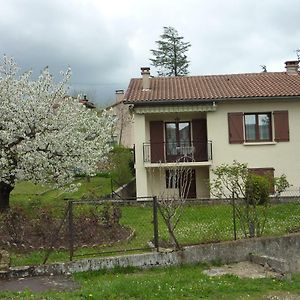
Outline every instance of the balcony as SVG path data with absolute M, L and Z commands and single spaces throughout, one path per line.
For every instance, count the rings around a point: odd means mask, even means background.
M 182 161 L 187 162 L 208 162 L 212 160 L 212 142 L 210 141 L 205 142 L 201 141 L 190 141 L 192 142 L 171 143 L 143 143 L 143 153 L 144 163 L 173 163 Z

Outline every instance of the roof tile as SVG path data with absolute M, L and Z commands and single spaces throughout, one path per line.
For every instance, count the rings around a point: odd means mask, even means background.
M 296 75 L 290 75 L 285 72 L 269 72 L 265 73 L 257 73 L 241 74 L 221 75 L 199 76 L 175 77 L 153 77 L 150 81 L 150 90 L 146 91 L 142 91 L 142 79 L 131 79 L 125 98 L 127 102 L 149 102 L 175 100 L 181 101 L 182 100 L 217 100 L 243 98 L 300 96 L 300 74 Z

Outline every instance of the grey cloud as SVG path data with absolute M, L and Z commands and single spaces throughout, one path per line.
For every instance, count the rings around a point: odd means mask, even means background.
M 139 76 L 139 67 L 149 65 L 150 52 L 162 31 L 163 26 L 174 26 L 192 46 L 188 54 L 191 64 L 191 75 L 246 72 L 259 72 L 261 63 L 271 67 L 276 71 L 283 70 L 283 60 L 296 58 L 294 50 L 300 47 L 300 30 L 297 25 L 300 2 L 296 0 L 200 0 L 173 0 L 171 6 L 169 0 L 152 0 L 151 5 L 147 2 L 135 0 L 126 2 L 126 11 L 122 11 L 119 4 L 125 5 L 122 0 L 97 0 L 98 6 L 91 0 L 80 1 L 76 0 L 13 0 L 2 2 L 0 13 L 0 52 L 14 56 L 23 69 L 32 68 L 36 74 L 47 64 L 55 75 L 68 66 L 72 66 L 73 76 L 71 82 L 73 90 L 91 93 L 96 101 L 103 102 L 113 99 L 114 89 L 126 88 L 130 78 Z M 106 10 L 101 10 L 101 3 L 107 5 Z M 151 74 L 157 74 L 152 67 Z M 107 15 L 107 9 L 111 9 Z
M 16 15 L 14 20 L 6 20 L 2 18 L 0 29 L 1 41 L 0 52 L 14 56 L 20 65 L 25 69 L 32 69 L 37 73 L 47 64 L 54 74 L 70 65 L 74 74 L 72 80 L 75 89 L 80 90 L 97 90 L 97 97 L 101 98 L 107 97 L 107 94 L 101 97 L 101 91 L 112 87 L 110 82 L 113 77 L 115 82 L 124 80 L 117 77 L 117 70 L 127 63 L 130 57 L 130 52 L 114 32 L 110 32 L 102 21 L 101 15 L 97 12 L 88 9 L 81 11 L 69 5 L 64 4 L 64 1 L 45 1 L 34 0 L 30 1 L 22 1 L 20 6 L 15 3 Z M 10 5 L 13 6 L 13 0 Z

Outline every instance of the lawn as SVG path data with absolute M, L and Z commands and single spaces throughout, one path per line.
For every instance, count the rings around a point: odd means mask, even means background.
M 30 182 L 25 182 L 25 181 L 17 183 L 14 189 L 11 194 L 11 204 L 22 203 L 37 202 L 43 204 L 53 204 L 54 206 L 62 203 L 64 199 L 71 199 L 92 198 L 101 197 L 107 195 L 111 193 L 111 179 L 107 177 L 96 176 L 91 178 L 88 180 L 85 178 L 77 178 L 74 182 L 74 184 L 80 184 L 78 190 L 71 192 L 66 192 L 62 189 L 54 189 L 49 186 L 36 185 Z
M 185 207 L 181 218 L 175 233 L 178 240 L 181 245 L 195 244 L 228 240 L 233 240 L 234 235 L 233 232 L 232 209 L 231 205 L 207 205 L 193 204 Z M 67 206 L 65 199 L 76 199 L 101 197 L 111 192 L 111 182 L 110 178 L 104 177 L 94 177 L 89 180 L 82 178 L 77 178 L 76 183 L 81 183 L 80 189 L 72 193 L 68 193 L 42 186 L 33 184 L 29 182 L 20 182 L 12 192 L 11 202 L 12 206 L 19 205 L 29 210 L 31 214 L 36 214 L 35 218 L 39 218 L 38 212 L 38 208 L 45 206 L 55 211 L 56 218 L 61 219 Z M 91 248 L 80 248 L 75 251 L 75 258 L 79 258 L 82 256 L 87 256 L 91 253 L 107 252 L 110 255 L 119 251 L 129 251 L 139 249 L 149 249 L 149 241 L 153 240 L 153 214 L 151 202 L 147 204 L 125 205 L 120 206 L 121 211 L 120 224 L 131 229 L 135 233 L 129 241 L 121 241 L 114 245 L 101 245 Z M 264 235 L 269 236 L 280 235 L 292 232 L 300 231 L 300 203 L 285 203 L 283 204 L 274 204 L 269 209 Z M 19 253 L 11 251 L 12 265 L 17 265 L 40 264 L 44 259 L 46 251 L 44 250 L 23 253 Z M 64 261 L 69 259 L 69 254 L 67 250 L 52 251 L 48 262 Z M 168 235 L 167 228 L 161 216 L 158 216 L 159 230 L 159 239 L 164 242 L 168 241 Z M 74 217 L 79 216 L 80 212 L 89 210 L 92 207 L 89 205 L 74 206 Z M 242 232 L 237 221 L 237 238 L 243 238 Z M 58 233 L 53 232 L 54 236 Z
M 40 293 L 33 293 L 29 291 L 15 293 L 9 292 L 0 292 L 0 299 L 75 299 L 147 299 L 205 299 L 209 300 L 220 299 L 229 300 L 240 299 L 248 299 L 252 300 L 265 299 L 271 299 L 269 295 L 281 295 L 285 294 L 300 295 L 300 275 L 293 275 L 291 280 L 267 279 L 241 279 L 232 275 L 228 275 L 217 277 L 209 277 L 201 272 L 208 267 L 200 264 L 193 266 L 187 266 L 163 268 L 159 268 L 147 270 L 142 270 L 133 268 L 106 270 L 74 274 L 73 278 L 82 286 L 77 290 L 66 292 L 49 291 Z
M 185 245 L 229 240 L 233 240 L 233 233 L 232 210 L 230 205 L 192 205 L 186 207 L 184 211 L 178 227 L 175 232 L 180 244 Z M 85 256 L 89 256 L 90 253 L 108 252 L 108 256 L 117 251 L 128 251 L 141 248 L 149 249 L 148 242 L 153 239 L 152 208 L 150 204 L 148 205 L 133 205 L 121 206 L 122 215 L 120 219 L 121 224 L 134 230 L 134 237 L 129 241 L 120 242 L 114 245 L 100 245 L 94 248 L 80 248 L 75 251 L 75 259 Z M 286 234 L 290 232 L 299 231 L 300 217 L 300 204 L 296 203 L 286 203 L 284 204 L 277 204 L 270 207 L 264 235 L 271 236 Z M 17 265 L 40 264 L 43 260 L 45 255 L 45 251 L 36 251 L 26 254 L 12 254 L 12 264 Z M 49 262 L 69 260 L 69 256 L 68 251 L 52 251 Z M 159 234 L 160 240 L 168 241 L 168 236 L 167 229 L 161 217 L 159 215 Z M 237 238 L 243 238 L 242 232 L 237 223 Z

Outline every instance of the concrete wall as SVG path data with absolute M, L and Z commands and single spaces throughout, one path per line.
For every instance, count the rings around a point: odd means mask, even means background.
M 4 271 L 0 272 L 0 278 L 7 278 L 18 277 L 65 274 L 103 269 L 109 269 L 115 267 L 124 267 L 131 266 L 143 268 L 157 267 L 175 265 L 200 263 L 217 261 L 221 263 L 230 263 L 234 262 L 245 261 L 249 259 L 249 254 L 253 254 L 266 255 L 285 259 L 290 262 L 292 272 L 300 272 L 300 265 L 299 261 L 300 257 L 299 251 L 300 245 L 300 233 L 280 237 L 258 238 L 207 244 L 185 247 L 182 251 L 174 252 L 158 252 L 101 258 L 86 259 L 78 261 L 36 266 L 11 268 L 9 271 Z
M 222 103 L 217 105 L 216 111 L 207 113 L 208 140 L 212 140 L 213 146 L 213 163 L 212 168 L 224 163 L 232 163 L 234 159 L 240 162 L 247 163 L 250 168 L 266 168 L 271 167 L 275 169 L 274 175 L 279 176 L 283 173 L 287 175 L 287 179 L 297 188 L 300 184 L 299 176 L 300 172 L 300 160 L 297 156 L 300 150 L 300 136 L 299 132 L 300 128 L 300 103 L 295 101 L 279 101 L 262 100 L 254 102 L 244 101 L 228 103 Z M 288 110 L 289 116 L 289 120 L 290 142 L 259 143 L 229 144 L 228 131 L 228 124 L 227 113 L 232 112 L 272 112 L 275 110 Z M 274 125 L 273 127 L 273 138 L 274 136 Z
M 130 183 L 125 184 L 117 189 L 118 190 L 114 191 L 119 197 L 116 198 L 117 200 L 120 196 L 121 199 L 131 199 L 136 197 L 136 180 L 134 179 L 129 182 Z

